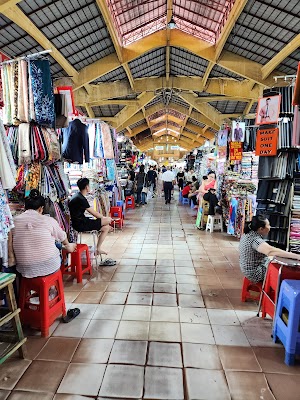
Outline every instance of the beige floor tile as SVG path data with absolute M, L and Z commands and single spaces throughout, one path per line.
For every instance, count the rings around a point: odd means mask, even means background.
M 182 368 L 182 360 L 180 344 L 178 343 L 169 343 L 151 342 L 149 345 L 149 351 L 147 365 L 156 366 L 172 367 L 176 368 Z
M 199 285 L 197 284 L 191 284 L 181 283 L 177 283 L 177 292 L 180 294 L 191 294 L 189 295 L 197 294 L 201 294 Z
M 154 273 L 152 274 L 135 273 L 133 278 L 133 282 L 146 282 L 153 283 L 154 281 L 155 274 Z
M 157 306 L 176 307 L 177 307 L 177 298 L 176 294 L 168 293 L 154 293 L 153 298 L 153 305 Z
M 272 374 L 267 373 L 266 378 L 271 390 L 276 400 L 294 400 L 298 399 L 299 395 L 299 375 L 288 375 L 276 373 Z
M 106 290 L 108 283 L 106 282 L 97 281 L 93 281 L 91 280 L 84 285 L 83 290 L 84 291 L 98 291 L 103 292 Z
M 185 342 L 196 343 L 211 344 L 215 344 L 215 342 L 213 334 L 210 325 L 199 324 L 181 323 L 181 329 L 182 341 Z
M 136 321 L 150 321 L 151 311 L 151 306 L 146 306 L 130 305 L 126 305 L 122 316 L 122 320 L 126 320 L 131 321 L 129 320 Z
M 264 347 L 254 347 L 253 349 L 260 365 L 264 373 L 277 373 L 299 375 L 300 373 L 300 365 L 297 361 L 294 366 L 288 366 L 284 363 L 285 353 L 284 348 Z
M 34 392 L 20 391 L 14 390 L 9 397 L 10 400 L 42 400 L 40 399 L 47 400 L 52 400 L 53 398 L 53 393 L 39 392 Z M 7 399 L 7 396 L 1 397 L 1 393 L 0 395 L 0 399 L 3 400 Z
M 207 310 L 203 308 L 180 308 L 179 311 L 180 317 L 180 321 L 181 323 L 200 324 L 208 324 L 210 323 L 208 317 Z
M 107 292 L 113 292 L 124 293 L 128 293 L 130 289 L 131 285 L 131 282 L 116 282 L 112 281 L 108 284 L 107 288 Z
M 231 399 L 229 391 L 223 371 L 200 369 L 195 369 L 187 368 L 185 370 L 187 389 L 188 399 L 191 400 L 199 399 L 212 400 L 229 400 Z
M 224 310 L 212 309 L 208 309 L 207 311 L 211 325 L 228 325 L 239 326 L 240 322 L 236 314 L 233 310 Z
M 127 303 L 128 304 L 147 305 L 151 305 L 152 303 L 153 294 L 151 293 L 134 293 L 130 292 L 128 296 Z
M 89 325 L 84 335 L 84 338 L 97 339 L 106 339 L 115 338 L 117 330 L 119 325 L 119 321 L 109 320 L 92 320 Z
M 155 283 L 166 283 L 175 284 L 176 282 L 176 278 L 175 274 L 161 274 L 157 273 L 155 277 Z
M 181 342 L 180 325 L 179 323 L 175 323 L 165 322 L 166 323 L 158 322 L 150 322 L 149 341 L 175 342 Z
M 99 394 L 101 397 L 126 398 L 132 398 L 137 399 L 142 397 L 143 391 L 144 371 L 143 367 L 127 365 L 108 365 L 105 374 L 101 387 Z
M 229 297 L 213 296 L 203 296 L 206 308 L 211 309 L 209 308 L 216 309 L 233 309 L 233 307 L 231 303 L 228 298 Z
M 85 338 L 81 340 L 79 345 L 72 359 L 72 363 L 83 363 L 90 364 L 107 363 L 109 358 L 109 357 L 114 341 L 113 339 L 85 339 Z
M 48 338 L 34 337 L 27 337 L 26 346 L 27 354 L 27 358 L 28 360 L 32 360 L 36 357 L 47 342 L 49 340 Z
M 117 272 L 113 275 L 112 280 L 112 282 L 131 282 L 133 278 L 134 273 L 125 273 Z
M 75 303 L 77 304 L 72 303 L 70 304 L 66 304 L 66 309 L 74 309 L 75 307 L 80 309 L 80 314 L 75 318 L 82 319 L 92 319 L 93 316 L 98 306 L 98 304 L 83 304 Z
M 183 343 L 183 352 L 184 368 L 189 367 L 203 369 L 222 369 L 222 365 L 218 353 L 218 349 L 216 345 L 189 343 Z
M 145 365 L 146 361 L 147 346 L 148 342 L 146 341 L 137 341 L 115 340 L 111 353 L 109 361 L 110 364 L 128 364 L 141 365 L 141 366 Z
M 137 266 L 136 270 L 135 271 L 136 273 L 141 274 L 153 274 L 155 271 L 155 267 L 154 265 L 152 266 Z
M 155 283 L 154 286 L 154 292 L 157 293 L 176 293 L 176 284 L 166 283 Z
M 93 319 L 110 320 L 120 320 L 124 309 L 124 305 L 115 305 L 105 304 L 101 304 L 99 305 L 98 305 L 96 310 L 93 316 Z
M 17 358 L 11 358 L 6 360 L 4 365 L 0 369 L 0 389 L 7 391 L 12 390 L 16 384 L 30 365 L 31 361 L 27 360 L 21 360 Z M 2 396 L 4 397 L 5 392 Z
M 99 304 L 101 299 L 103 295 L 103 292 L 91 291 L 84 291 L 79 294 L 74 301 L 74 304 Z
M 106 292 L 102 298 L 101 300 L 101 304 L 105 304 L 110 305 L 108 304 L 115 305 L 121 305 L 125 304 L 128 294 L 126 293 L 108 292 Z
M 131 288 L 130 291 L 132 293 L 152 293 L 153 291 L 153 283 L 149 282 L 132 282 Z M 147 276 L 149 274 L 142 274 Z
M 212 327 L 214 335 L 216 342 L 217 345 L 240 346 L 246 346 L 246 347 L 250 346 L 249 342 L 242 328 L 243 327 L 237 326 L 212 325 Z
M 131 340 L 148 340 L 149 328 L 149 322 L 143 321 L 121 321 L 117 332 L 116 339 Z
M 154 306 L 152 307 L 151 320 L 151 321 L 162 322 L 179 322 L 179 320 L 178 309 L 174 307 Z
M 179 400 L 184 399 L 183 382 L 183 377 L 181 369 L 174 368 L 152 367 L 146 367 L 145 376 L 145 388 L 144 399 L 154 399 Z
M 204 307 L 204 304 L 202 296 L 199 294 L 191 295 L 183 294 L 179 294 L 178 296 L 179 306 L 185 308 L 185 307 L 189 308 L 198 307 Z
M 74 319 L 71 323 L 67 324 L 63 323 L 60 323 L 53 333 L 53 336 L 80 338 L 83 337 L 84 334 L 91 320 L 87 319 Z
M 60 393 L 77 394 L 89 396 L 97 396 L 102 380 L 106 367 L 106 365 L 102 364 L 79 364 L 71 363 L 59 387 L 57 392 Z

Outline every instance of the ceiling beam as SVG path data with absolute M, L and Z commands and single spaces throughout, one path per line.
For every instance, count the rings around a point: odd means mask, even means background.
M 124 69 L 126 73 L 131 89 L 134 89 L 134 80 L 130 69 L 128 63 L 124 63 L 123 66 Z
M 298 34 L 293 40 L 284 46 L 282 50 L 278 53 L 266 64 L 262 67 L 262 78 L 265 79 L 273 72 L 275 68 L 287 58 L 292 53 L 300 47 L 300 34 Z
M 127 81 L 121 81 L 109 83 L 100 83 L 96 85 L 89 85 L 90 93 L 88 93 L 83 89 L 76 90 L 74 93 L 75 103 L 77 106 L 81 106 L 86 103 L 91 104 L 95 104 L 100 100 L 106 100 L 112 98 L 122 97 L 128 95 L 145 91 L 150 91 L 154 92 L 159 89 L 168 87 L 177 89 L 203 92 L 203 82 L 202 78 L 196 77 L 172 77 L 171 75 L 169 82 L 169 86 L 166 85 L 166 80 L 163 78 L 143 78 L 134 80 L 134 89 L 133 91 Z M 253 99 L 257 100 L 262 94 L 262 87 L 259 85 L 253 85 L 253 83 L 248 81 L 237 81 L 230 79 L 211 78 L 213 79 L 208 79 L 205 91 L 217 95 L 223 95 L 231 97 Z
M 243 114 L 245 115 L 249 114 L 250 111 L 252 107 L 255 102 L 253 99 L 249 101 L 244 110 Z
M 131 131 L 129 135 L 130 138 L 135 137 L 135 136 L 149 128 L 150 127 L 146 124 L 142 124 L 144 125 L 141 125 L 137 127 L 131 129 Z
M 224 26 L 218 39 L 215 48 L 215 60 L 217 61 L 231 32 L 234 27 L 235 24 L 246 5 L 248 0 L 238 0 L 240 1 L 235 1 Z
M 3 13 L 5 10 L 14 6 L 23 0 L 0 0 L 0 13 Z
M 202 82 L 203 87 L 205 87 L 210 74 L 215 64 L 215 63 L 211 61 L 212 62 L 209 62 L 204 75 L 203 77 L 203 81 Z
M 257 83 L 264 86 L 269 87 L 273 85 L 272 78 L 263 79 L 261 71 L 262 65 L 230 52 L 223 50 L 218 59 L 218 64 L 224 68 L 245 78 L 252 80 Z M 184 32 L 176 29 L 170 30 L 170 38 L 169 42 L 170 46 L 182 48 L 189 51 L 210 62 L 216 62 L 216 49 L 212 44 Z M 157 48 L 166 46 L 166 30 L 160 30 L 137 41 L 123 48 L 122 49 L 122 57 L 123 63 L 127 63 L 149 51 L 153 50 Z M 84 85 L 123 65 L 118 59 L 117 53 L 105 57 L 97 61 L 82 69 L 79 73 L 78 82 L 74 89 L 77 89 Z M 238 3 L 244 2 L 244 0 L 240 0 Z
M 68 62 L 54 45 L 47 38 L 33 23 L 21 10 L 17 5 L 15 5 L 0 12 L 16 24 L 31 36 L 37 42 L 46 50 L 51 50 L 51 56 L 56 60 L 72 79 L 76 83 L 79 75 L 79 74 L 73 66 Z
M 204 97 L 200 97 L 196 98 L 196 101 L 198 104 L 205 103 L 220 101 L 233 101 L 248 102 L 249 100 L 249 98 L 241 98 L 243 97 L 237 98 L 229 96 L 206 96 Z
M 120 127 L 121 126 L 133 116 L 137 113 L 155 97 L 155 94 L 150 92 L 144 92 L 138 97 L 138 101 L 137 105 L 130 105 L 122 109 L 118 114 L 116 118 L 116 128 Z
M 93 118 L 95 118 L 95 116 L 94 112 L 92 108 L 89 104 L 85 104 L 85 107 L 87 111 L 88 115 L 88 117 Z

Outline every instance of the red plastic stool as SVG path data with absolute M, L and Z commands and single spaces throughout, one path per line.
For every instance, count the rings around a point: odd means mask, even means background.
M 83 273 L 88 273 L 92 276 L 92 266 L 90 258 L 89 249 L 86 244 L 77 244 L 76 251 L 71 254 L 71 262 L 69 266 L 68 261 L 68 254 L 63 250 L 63 258 L 62 262 L 61 269 L 63 275 L 69 275 L 77 278 L 77 283 L 82 283 Z M 86 259 L 86 264 L 82 264 L 82 255 L 85 253 Z
M 63 284 L 61 271 L 59 270 L 56 272 L 48 276 L 33 278 L 26 278 L 22 277 L 21 281 L 20 290 L 19 304 L 21 311 L 20 315 L 22 323 L 40 329 L 43 337 L 49 336 L 49 328 L 57 317 L 66 315 Z M 56 291 L 55 297 L 53 299 L 49 299 L 49 291 L 51 287 L 55 287 Z M 35 303 L 29 301 L 37 296 L 40 300 Z
M 126 209 L 134 209 L 135 207 L 135 201 L 134 196 L 127 196 L 125 201 L 126 203 Z
M 247 299 L 255 300 L 259 300 L 262 289 L 262 283 L 254 283 L 249 280 L 245 277 L 244 276 L 242 291 L 241 296 L 241 300 L 242 302 L 246 302 Z M 250 291 L 253 292 L 255 292 L 255 294 L 251 294 Z
M 110 208 L 110 214 L 111 218 L 116 219 L 123 219 L 122 207 L 118 206 L 115 206 Z

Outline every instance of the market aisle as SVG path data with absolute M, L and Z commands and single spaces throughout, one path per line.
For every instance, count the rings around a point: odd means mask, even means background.
M 50 339 L 29 337 L 28 350 L 31 361 L 9 360 L 0 368 L 0 398 L 5 400 L 13 388 L 8 400 L 51 400 L 56 392 L 55 400 L 106 399 L 209 399 L 213 400 L 240 399 L 275 399 L 298 399 L 299 367 L 286 367 L 283 362 L 284 356 L 280 345 L 275 350 L 270 338 L 271 328 L 270 322 L 256 318 L 256 304 L 239 302 L 242 278 L 238 266 L 238 242 L 225 234 L 201 232 L 194 228 L 194 211 L 187 206 L 178 206 L 175 200 L 171 206 L 165 205 L 162 198 L 150 202 L 148 206 L 127 212 L 125 230 L 110 235 L 104 246 L 109 250 L 109 256 L 118 259 L 118 266 L 102 269 L 82 284 L 67 282 L 65 286 L 66 301 L 81 309 L 81 314 L 69 324 L 55 323 Z

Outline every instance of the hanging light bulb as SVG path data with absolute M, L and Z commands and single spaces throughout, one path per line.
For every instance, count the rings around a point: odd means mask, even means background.
M 170 29 L 175 29 L 177 27 L 176 24 L 175 19 L 174 21 L 173 15 L 172 15 L 170 20 L 168 24 L 167 23 L 167 28 Z

